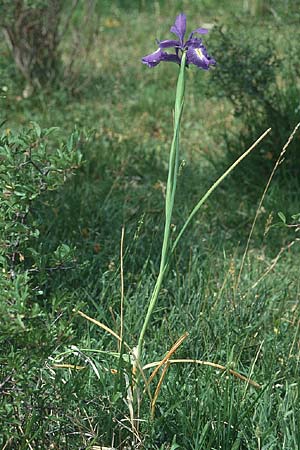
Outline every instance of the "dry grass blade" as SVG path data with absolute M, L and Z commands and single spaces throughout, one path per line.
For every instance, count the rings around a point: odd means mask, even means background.
M 138 430 L 135 429 L 134 409 L 134 396 L 132 386 L 130 382 L 129 378 L 127 374 L 125 374 L 125 379 L 127 390 L 127 397 L 125 402 L 127 405 L 129 411 L 130 417 L 130 421 L 132 430 L 131 430 L 133 433 Z
M 79 310 L 80 311 L 77 311 L 78 314 L 96 325 L 112 335 L 113 336 L 118 340 L 121 341 L 121 340 L 120 336 L 115 333 L 114 331 L 104 324 L 88 316 L 84 313 Z
M 28 446 L 28 447 L 30 450 L 34 450 L 29 441 L 26 437 L 25 439 L 26 443 Z M 23 436 L 25 436 L 25 434 L 20 424 L 18 427 L 18 428 L 22 435 Z
M 86 366 L 80 366 L 71 364 L 63 363 L 55 363 L 54 365 L 53 363 L 51 367 L 59 369 L 64 369 L 68 368 L 67 369 L 82 370 L 86 368 Z
M 96 325 L 107 332 L 113 336 L 120 342 L 122 341 L 121 337 L 110 328 L 104 324 L 90 317 L 84 313 L 79 310 L 80 311 L 77 311 L 78 314 Z M 131 351 L 130 347 L 124 341 L 124 345 L 125 345 L 127 349 Z
M 272 263 L 259 279 L 252 285 L 251 289 L 253 289 L 270 273 L 275 267 L 278 261 L 282 255 L 286 250 L 288 250 L 294 245 L 295 241 L 292 241 L 286 246 L 282 248 L 281 249 L 278 254 L 274 259 Z
M 115 418 L 115 421 L 123 428 L 129 431 L 132 435 L 132 439 L 131 443 L 133 447 L 129 447 L 135 449 L 140 448 L 140 444 L 142 443 L 141 437 L 139 436 L 138 431 L 136 428 L 132 429 L 126 425 L 125 424 L 124 422 L 126 421 L 130 421 L 130 419 L 129 418 L 125 416 L 124 418 L 120 420 L 117 418 Z M 118 448 L 120 449 L 124 449 L 124 450 L 128 448 L 128 449 L 130 448 L 125 446 L 123 447 L 121 443 Z M 135 419 L 135 420 L 138 425 L 141 421 L 140 419 Z
M 178 348 L 182 343 L 188 336 L 188 332 L 185 332 L 175 343 L 171 348 L 166 355 L 157 365 L 157 366 L 150 376 L 148 380 L 148 383 L 149 385 L 159 370 L 169 359 L 172 355 Z M 147 368 L 149 367 L 144 366 L 143 369 Z
M 278 167 L 283 161 L 283 157 L 286 152 L 288 147 L 293 139 L 297 131 L 300 126 L 300 121 L 295 127 L 293 131 L 289 137 L 286 143 L 282 149 L 280 154 L 275 164 L 264 190 L 256 212 L 251 228 L 242 260 L 241 265 L 236 284 L 236 289 L 238 287 L 243 269 L 247 253 L 248 253 L 249 246 L 257 220 L 260 211 L 267 192 L 269 188 L 271 182 Z
M 133 368 L 133 375 L 135 375 L 137 369 L 138 369 L 142 377 L 145 384 L 145 389 L 147 392 L 150 400 L 152 403 L 152 397 L 150 389 L 149 382 L 147 379 L 146 375 L 142 367 L 139 362 L 140 361 L 135 360 L 135 362 Z
M 11 445 L 13 441 L 13 439 L 11 436 L 6 442 L 2 448 L 2 450 L 5 450 L 7 448 L 12 448 Z
M 230 374 L 239 379 L 247 383 L 256 388 L 260 388 L 261 386 L 257 383 L 249 378 L 231 369 L 226 368 L 226 367 L 219 364 L 201 360 L 193 359 L 174 359 L 172 360 L 168 360 L 168 363 L 172 364 L 185 363 L 190 363 L 208 366 L 224 371 L 228 371 Z M 161 361 L 157 361 L 159 362 L 153 362 L 148 364 L 143 367 L 144 370 L 154 367 L 161 366 Z
M 98 446 L 93 446 L 92 445 L 91 450 L 118 450 L 114 447 Z
M 162 384 L 163 380 L 165 376 L 170 364 L 169 361 L 167 361 L 163 369 L 161 376 L 157 385 L 153 399 L 151 403 L 151 415 L 152 419 L 154 418 L 155 408 L 156 403 Z
M 123 257 L 124 241 L 125 229 L 123 225 L 121 234 L 120 251 L 120 274 L 121 290 L 120 311 L 120 340 L 118 344 L 119 351 L 121 351 L 122 341 L 123 341 L 123 337 L 124 307 L 124 276 Z

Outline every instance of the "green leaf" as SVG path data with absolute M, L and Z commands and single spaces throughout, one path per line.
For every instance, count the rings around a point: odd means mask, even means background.
M 278 215 L 280 219 L 281 219 L 284 224 L 286 224 L 286 219 L 285 215 L 281 212 L 278 212 Z

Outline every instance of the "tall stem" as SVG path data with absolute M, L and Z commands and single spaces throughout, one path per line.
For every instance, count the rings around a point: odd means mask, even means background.
M 167 266 L 169 254 L 171 221 L 174 203 L 176 189 L 178 169 L 179 159 L 179 145 L 180 123 L 183 109 L 185 86 L 185 68 L 186 54 L 183 52 L 181 63 L 177 84 L 176 93 L 174 115 L 174 126 L 173 137 L 169 159 L 169 165 L 165 205 L 165 221 L 164 234 L 161 254 L 160 269 L 149 303 L 146 315 L 138 341 L 137 358 L 139 362 L 141 356 L 142 348 L 146 331 L 154 308 L 156 304 Z

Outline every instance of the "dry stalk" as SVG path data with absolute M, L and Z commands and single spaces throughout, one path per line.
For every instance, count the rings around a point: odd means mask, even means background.
M 286 245 L 286 246 L 281 248 L 277 256 L 275 257 L 270 265 L 260 278 L 252 285 L 251 289 L 255 288 L 269 273 L 273 270 L 277 263 L 280 258 L 285 251 L 288 250 L 294 245 L 295 241 L 293 241 Z
M 69 369 L 78 370 L 82 370 L 86 368 L 86 366 L 82 366 L 76 365 L 65 363 L 55 363 L 51 365 L 52 368 L 59 369 Z
M 185 332 L 174 344 L 171 348 L 167 353 L 165 357 L 157 364 L 155 369 L 150 376 L 148 380 L 148 383 L 149 385 L 159 370 L 169 359 L 172 355 L 178 348 L 182 343 L 188 336 L 188 332 Z M 143 369 L 147 368 L 149 367 L 144 366 Z
M 170 364 L 187 363 L 197 364 L 201 365 L 208 366 L 224 371 L 224 372 L 227 371 L 232 375 L 237 378 L 247 383 L 256 388 L 260 388 L 261 386 L 259 384 L 252 380 L 248 377 L 244 376 L 233 370 L 219 364 L 201 360 L 193 359 L 174 359 L 172 360 L 168 360 L 169 365 Z M 145 370 L 154 367 L 158 366 L 162 362 L 160 361 L 156 362 L 154 362 L 147 364 L 142 368 Z
M 77 311 L 78 314 L 96 325 L 107 332 L 113 336 L 120 342 L 122 342 L 122 341 L 121 337 L 110 328 L 104 324 L 90 317 L 84 313 L 79 310 L 80 311 Z M 131 350 L 127 343 L 125 341 L 124 344 L 128 350 L 132 351 Z
M 240 282 L 241 275 L 244 267 L 246 256 L 248 252 L 250 243 L 253 233 L 258 217 L 260 211 L 267 192 L 269 188 L 271 182 L 278 167 L 283 161 L 284 154 L 285 154 L 289 145 L 293 139 L 297 131 L 300 126 L 300 121 L 295 127 L 281 151 L 281 152 L 275 164 L 264 190 L 257 209 L 251 228 L 246 245 L 246 247 L 242 259 L 241 265 L 238 276 L 235 288 L 237 289 Z
M 124 241 L 125 229 L 123 225 L 121 234 L 120 251 L 120 277 L 121 289 L 120 310 L 120 337 L 121 341 L 118 342 L 118 348 L 120 352 L 121 350 L 122 343 L 123 339 L 124 311 L 124 274 L 123 259 L 123 255 Z
M 164 366 L 162 373 L 156 388 L 153 399 L 151 403 L 151 417 L 153 420 L 155 412 L 155 407 L 158 396 L 163 382 L 163 380 L 169 367 L 170 363 L 171 362 L 167 361 Z

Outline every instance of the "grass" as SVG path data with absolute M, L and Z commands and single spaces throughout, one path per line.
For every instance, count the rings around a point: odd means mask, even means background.
M 132 432 L 129 414 L 125 373 L 130 374 L 130 367 L 102 351 L 118 351 L 117 342 L 108 334 L 76 313 L 80 310 L 118 332 L 120 328 L 120 251 L 121 229 L 125 227 L 123 268 L 124 284 L 124 340 L 135 346 L 142 326 L 146 306 L 158 272 L 163 225 L 163 204 L 177 69 L 171 65 L 160 66 L 152 71 L 136 63 L 138 58 L 154 49 L 155 37 L 164 37 L 177 11 L 185 9 L 191 27 L 197 26 L 197 16 L 210 23 L 218 19 L 231 25 L 231 14 L 241 2 L 231 2 L 222 10 L 218 2 L 207 2 L 204 7 L 190 2 L 155 2 L 150 6 L 141 1 L 127 13 L 119 2 L 113 7 L 106 6 L 100 20 L 101 37 L 84 70 L 86 83 L 74 97 L 62 89 L 19 101 L 17 84 L 10 84 L 5 99 L 7 126 L 14 128 L 34 119 L 44 126 L 60 126 L 63 134 L 76 126 L 96 129 L 93 141 L 83 149 L 85 165 L 59 192 L 47 196 L 40 211 L 40 247 L 47 255 L 62 242 L 76 247 L 77 264 L 72 270 L 54 273 L 45 279 L 38 314 L 25 322 L 26 326 L 16 326 L 17 317 L 4 316 L 0 373 L 1 398 L 0 413 L 2 426 L 0 441 L 3 449 L 53 448 L 65 449 L 106 447 L 160 449 L 207 449 L 242 450 L 297 449 L 300 441 L 299 428 L 299 245 L 288 246 L 296 237 L 293 230 L 275 226 L 278 210 L 289 216 L 299 210 L 299 180 L 287 171 L 284 163 L 280 166 L 260 210 L 238 286 L 237 280 L 246 244 L 257 207 L 268 178 L 247 178 L 247 170 L 253 172 L 251 157 L 216 191 L 184 237 L 176 252 L 169 275 L 164 284 L 146 338 L 147 363 L 160 360 L 182 334 L 190 333 L 171 358 L 193 358 L 223 365 L 227 371 L 190 363 L 170 365 L 161 386 L 152 421 L 149 401 L 145 395 L 140 408 L 139 433 Z M 179 230 L 193 205 L 228 165 L 221 129 L 237 135 L 243 124 L 233 116 L 229 101 L 203 95 L 211 75 L 189 71 L 181 147 L 185 163 L 181 165 L 173 224 Z M 255 380 L 262 388 L 256 389 L 231 375 L 229 369 Z M 153 395 L 161 372 L 150 387 Z M 54 364 L 69 364 L 70 368 L 59 368 Z

